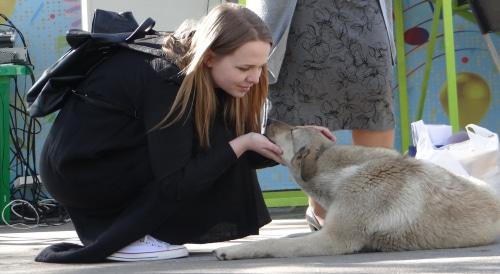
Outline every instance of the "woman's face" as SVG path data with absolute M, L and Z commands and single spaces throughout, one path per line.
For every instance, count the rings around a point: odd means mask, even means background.
M 271 48 L 270 44 L 262 41 L 250 41 L 237 48 L 234 52 L 228 55 L 218 56 L 212 53 L 207 57 L 205 64 L 210 70 L 211 76 L 214 82 L 214 86 L 222 89 L 231 96 L 238 98 L 245 96 L 252 86 L 258 83 L 260 78 L 263 66 L 267 63 L 268 56 Z

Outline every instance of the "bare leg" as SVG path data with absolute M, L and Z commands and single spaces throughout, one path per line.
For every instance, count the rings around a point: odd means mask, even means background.
M 389 129 L 391 130 L 381 131 L 359 130 L 352 130 L 352 139 L 354 145 L 358 145 L 372 147 L 378 147 L 393 148 L 394 144 L 394 129 Z
M 352 141 L 353 145 L 356 145 L 372 147 L 380 147 L 393 148 L 394 144 L 394 132 L 393 128 L 385 131 L 357 130 L 352 130 Z M 308 202 L 310 207 L 313 211 L 320 225 L 324 226 L 324 219 L 326 215 L 326 212 L 316 201 L 309 197 Z
M 324 219 L 326 215 L 326 210 L 318 203 L 313 199 L 309 197 L 308 202 L 309 206 L 313 211 L 316 218 L 319 224 L 322 226 L 324 225 Z

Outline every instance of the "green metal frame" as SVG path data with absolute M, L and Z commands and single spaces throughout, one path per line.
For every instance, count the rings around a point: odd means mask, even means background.
M 0 65 L 0 138 L 0 211 L 0 215 L 4 208 L 10 201 L 10 172 L 9 168 L 10 150 L 10 117 L 9 113 L 10 91 L 10 86 L 11 78 L 17 75 L 26 75 L 30 73 L 30 69 L 28 67 L 19 65 L 11 65 L 8 64 L 4 65 Z M 6 221 L 10 221 L 10 211 L 6 210 L 5 217 Z M 0 223 L 2 223 L 1 219 Z
M 427 50 L 423 81 L 422 83 L 419 104 L 417 111 L 416 120 L 421 120 L 423 116 L 424 105 L 427 93 L 429 79 L 432 65 L 432 61 L 435 48 L 436 40 L 439 24 L 439 18 L 441 13 L 442 7 L 442 2 L 438 1 L 434 7 L 434 12 L 431 31 L 430 38 L 427 46 Z
M 395 31 L 395 37 L 397 56 L 397 74 L 399 90 L 400 125 L 401 135 L 401 151 L 407 150 L 409 146 L 410 135 L 409 118 L 408 98 L 407 89 L 406 66 L 406 55 L 404 45 L 404 30 L 403 7 L 402 0 L 394 0 Z
M 447 84 L 448 96 L 448 109 L 450 124 L 452 127 L 453 132 L 459 132 L 459 127 L 458 100 L 457 95 L 456 71 L 455 56 L 454 37 L 453 24 L 452 0 L 439 0 L 443 2 L 443 21 L 446 63 Z
M 431 32 L 426 55 L 426 63 L 424 71 L 424 75 L 418 107 L 417 109 L 416 120 L 422 119 L 430 74 L 441 12 L 443 13 L 443 25 L 445 56 L 447 80 L 449 121 L 454 132 L 459 131 L 459 115 L 457 91 L 455 55 L 453 21 L 453 10 L 456 9 L 463 16 L 463 11 L 464 7 L 456 7 L 456 1 L 450 0 L 436 0 Z M 406 72 L 406 53 L 404 47 L 404 28 L 403 7 L 402 0 L 394 0 L 394 9 L 396 34 L 397 62 L 397 73 L 399 88 L 400 116 L 401 138 L 401 150 L 406 152 L 410 143 L 410 129 Z

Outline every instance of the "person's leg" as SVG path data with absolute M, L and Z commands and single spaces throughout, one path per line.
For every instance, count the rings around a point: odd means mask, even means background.
M 391 129 L 383 131 L 359 130 L 352 130 L 352 141 L 353 145 L 358 145 L 372 147 L 378 147 L 393 148 L 394 144 L 394 129 Z
M 308 212 L 307 210 L 306 215 L 308 214 L 310 218 L 314 218 L 321 228 L 324 224 L 324 219 L 326 215 L 326 210 L 318 203 L 313 199 L 310 197 L 308 197 Z M 317 229 L 319 229 L 320 228 L 315 225 L 313 226 Z M 313 230 L 312 226 L 311 229 Z
M 353 145 L 356 145 L 372 147 L 380 147 L 393 148 L 394 144 L 394 129 L 390 129 L 383 131 L 359 130 L 352 130 L 352 141 Z M 324 223 L 324 219 L 326 215 L 326 210 L 321 206 L 313 199 L 309 197 L 308 202 L 309 206 L 314 214 L 316 219 L 322 227 Z

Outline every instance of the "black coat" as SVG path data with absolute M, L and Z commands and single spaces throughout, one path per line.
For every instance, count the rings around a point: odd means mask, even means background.
M 252 152 L 246 152 L 238 160 L 228 142 L 235 137 L 234 133 L 224 122 L 220 114 L 211 126 L 210 149 L 201 149 L 198 143 L 191 113 L 187 113 L 180 121 L 165 129 L 150 131 L 166 114 L 173 102 L 183 78 L 176 66 L 164 59 L 129 50 L 122 49 L 100 65 L 76 90 L 79 95 L 69 96 L 53 125 L 44 145 L 41 157 L 41 177 L 50 194 L 62 204 L 68 211 L 84 247 L 66 243 L 49 246 L 38 255 L 36 260 L 46 262 L 100 262 L 114 252 L 147 234 L 173 244 L 213 242 L 239 238 L 252 234 L 258 234 L 258 229 L 270 221 L 258 182 L 255 169 L 277 164 Z M 221 107 L 227 95 L 223 90 L 216 90 Z M 112 105 L 116 109 L 103 107 L 101 103 Z M 92 104 L 97 99 L 101 104 Z

